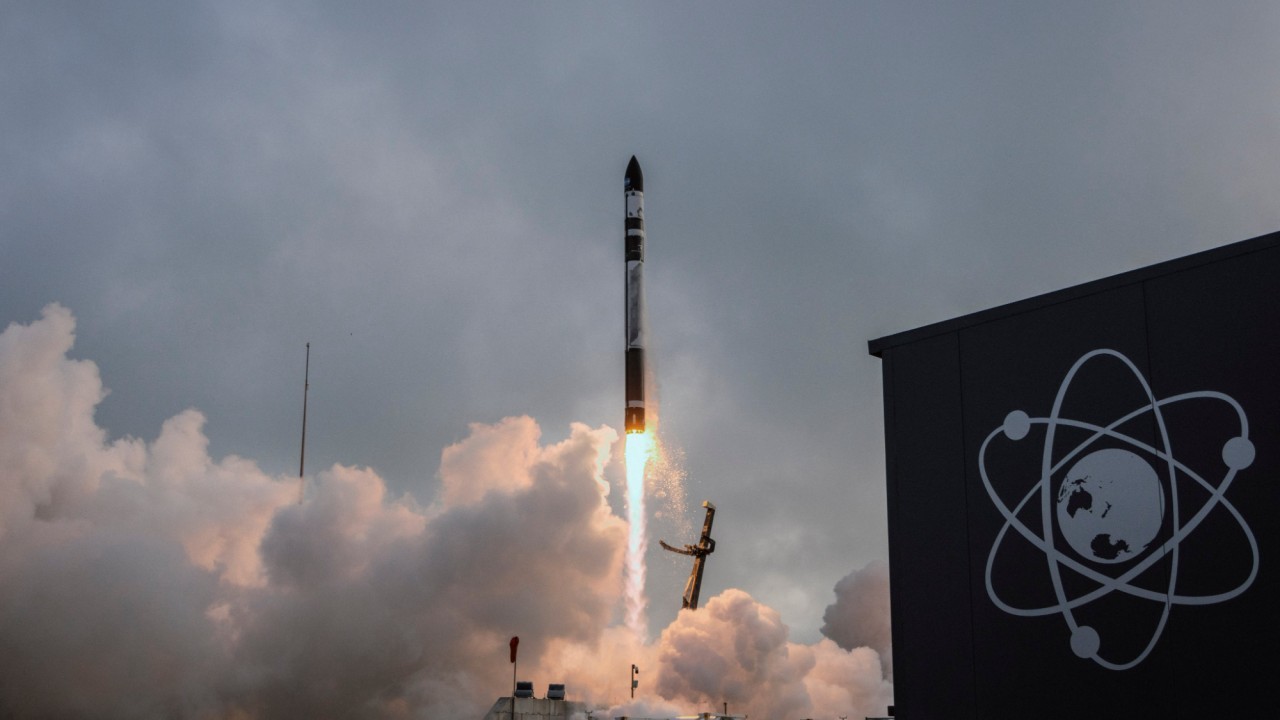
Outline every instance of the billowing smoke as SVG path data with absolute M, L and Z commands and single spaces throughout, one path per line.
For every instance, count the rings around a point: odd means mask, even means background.
M 437 499 L 423 507 L 410 497 L 388 497 L 383 481 L 371 470 L 337 465 L 310 478 L 306 502 L 297 503 L 297 478 L 269 475 L 242 457 L 210 458 L 200 412 L 185 410 L 166 422 L 155 440 L 109 439 L 92 415 L 105 394 L 95 364 L 69 358 L 76 324 L 69 311 L 53 304 L 32 325 L 10 325 L 0 336 L 0 716 L 125 718 L 478 717 L 511 686 L 507 639 L 520 635 L 520 675 L 537 683 L 568 682 L 571 696 L 603 709 L 629 700 L 629 664 L 643 666 L 638 708 L 666 714 L 721 707 L 766 716 L 873 714 L 883 708 L 890 691 L 873 648 L 841 649 L 828 639 L 813 646 L 791 643 L 777 613 L 733 589 L 713 598 L 697 613 L 685 612 L 650 645 L 619 625 L 626 527 L 609 509 L 604 471 L 617 437 L 612 429 L 574 425 L 564 441 L 543 446 L 538 425 L 528 417 L 472 426 L 469 437 L 443 451 Z
M 663 697 L 702 698 L 715 708 L 725 701 L 731 707 L 748 708 L 751 714 L 763 717 L 794 717 L 814 715 L 851 715 L 881 708 L 890 694 L 881 676 L 878 653 L 868 647 L 845 651 L 825 639 L 811 646 L 788 641 L 788 630 L 778 612 L 759 603 L 743 591 L 730 589 L 713 598 L 698 612 L 682 611 L 676 621 L 663 632 L 658 644 L 659 671 L 656 688 Z
M 814 645 L 792 642 L 778 612 L 760 603 L 741 590 L 729 589 L 710 599 L 697 611 L 683 610 L 652 645 L 641 645 L 632 633 L 620 627 L 608 628 L 594 646 L 558 644 L 549 660 L 577 681 L 611 698 L 627 697 L 630 663 L 640 665 L 640 691 L 635 702 L 623 704 L 604 702 L 596 703 L 610 710 L 597 716 L 666 717 L 698 711 L 722 711 L 768 718 L 827 717 L 863 717 L 882 714 L 892 697 L 892 685 L 883 678 L 879 653 L 868 646 L 845 650 L 826 637 Z
M 843 649 L 850 650 L 861 647 L 868 647 L 878 652 L 883 663 L 886 677 L 892 679 L 890 608 L 890 587 L 888 566 L 885 562 L 876 560 L 844 577 L 835 586 L 836 602 L 826 608 L 821 633 Z

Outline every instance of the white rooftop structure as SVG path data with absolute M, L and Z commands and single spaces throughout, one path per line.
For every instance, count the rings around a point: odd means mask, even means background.
M 578 718 L 584 718 L 586 711 L 583 703 L 559 699 L 523 697 L 515 698 L 509 696 L 498 699 L 485 716 L 483 720 L 569 720 L 576 714 Z

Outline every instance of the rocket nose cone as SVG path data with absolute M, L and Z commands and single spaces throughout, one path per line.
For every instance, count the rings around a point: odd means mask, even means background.
M 643 176 L 638 162 L 635 156 L 632 156 L 626 170 L 625 177 L 625 184 L 628 189 L 643 192 Z

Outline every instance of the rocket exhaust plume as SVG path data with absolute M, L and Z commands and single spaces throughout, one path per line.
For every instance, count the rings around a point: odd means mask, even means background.
M 626 504 L 629 533 L 625 559 L 626 573 L 625 596 L 626 626 L 642 641 L 648 641 L 646 609 L 648 600 L 645 594 L 646 570 L 645 559 L 648 541 L 646 525 L 645 498 L 645 470 L 651 456 L 653 447 L 652 436 L 647 433 L 630 433 L 625 436 L 626 481 L 627 485 Z
M 630 531 L 626 553 L 626 625 L 640 640 L 647 640 L 646 598 L 644 592 L 646 570 L 645 555 L 647 544 L 645 505 L 645 469 L 652 451 L 652 436 L 646 432 L 645 395 L 643 272 L 645 234 L 643 208 L 643 175 L 636 157 L 632 156 L 624 174 L 624 225 L 625 295 L 624 318 L 625 340 L 625 406 L 624 419 L 627 493 L 626 504 Z

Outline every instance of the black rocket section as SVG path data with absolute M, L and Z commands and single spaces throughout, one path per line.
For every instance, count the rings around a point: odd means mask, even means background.
M 639 192 L 643 192 L 643 175 L 639 164 L 635 156 L 632 156 L 628 164 L 625 174 L 625 185 L 627 189 Z
M 625 292 L 625 406 L 624 427 L 626 433 L 643 433 L 645 429 L 645 391 L 643 273 L 645 234 L 643 210 L 643 176 L 637 159 L 632 156 L 626 170 L 624 181 L 625 215 L 624 224 Z

